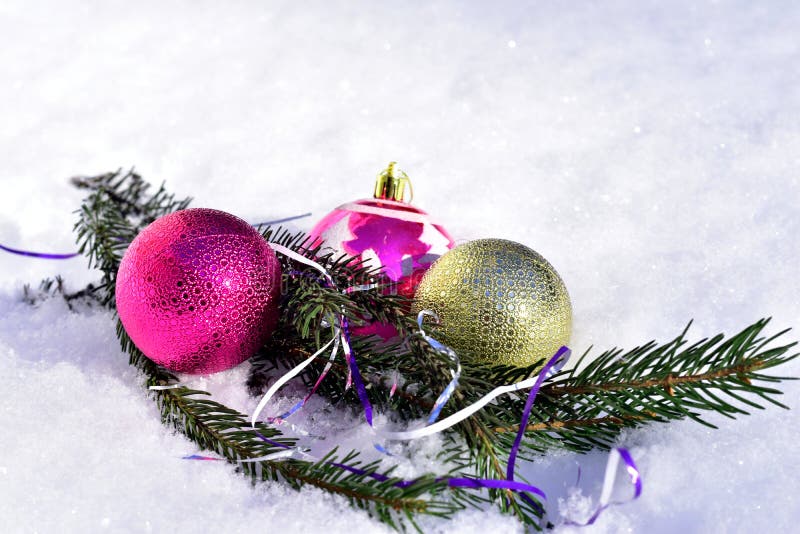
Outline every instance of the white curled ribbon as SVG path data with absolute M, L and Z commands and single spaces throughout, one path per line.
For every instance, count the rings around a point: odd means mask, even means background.
M 271 418 L 271 422 L 282 423 L 284 418 L 299 410 L 316 390 L 322 380 L 331 368 L 341 346 L 348 361 L 348 376 L 345 388 L 349 388 L 352 380 L 352 366 L 350 360 L 352 354 L 347 337 L 342 329 L 345 322 L 344 314 L 341 314 L 338 321 L 332 321 L 334 331 L 331 340 L 315 353 L 285 374 L 270 387 L 262 398 L 251 416 L 251 425 L 254 429 L 259 416 L 273 396 L 290 380 L 299 374 L 329 347 L 333 345 L 328 362 L 308 395 L 283 415 L 276 418 Z M 271 243 L 270 246 L 277 252 L 300 263 L 311 267 L 323 275 L 330 286 L 334 288 L 336 287 L 332 277 L 322 265 L 284 246 Z M 347 288 L 344 292 L 349 293 L 357 291 L 365 291 L 377 287 L 376 284 L 364 284 Z
M 587 526 L 593 524 L 606 509 L 612 506 L 621 505 L 634 500 L 638 499 L 641 495 L 643 488 L 641 473 L 632 456 L 628 450 L 621 447 L 617 447 L 612 449 L 609 453 L 605 471 L 601 493 L 599 499 L 598 506 L 588 521 L 582 523 L 567 519 L 565 525 L 576 526 Z M 628 481 L 633 487 L 633 495 L 629 498 L 625 500 L 611 500 L 613 490 L 619 471 L 618 469 L 620 460 L 624 463 L 626 472 L 628 476 Z
M 449 357 L 455 365 L 455 369 L 450 369 L 451 380 L 436 400 L 428 419 L 428 425 L 433 424 L 438 418 L 442 410 L 454 392 L 458 385 L 462 370 L 459 357 L 451 347 L 443 344 L 425 332 L 423 328 L 423 321 L 425 316 L 431 316 L 438 324 L 440 320 L 438 316 L 435 312 L 428 310 L 421 310 L 417 316 L 417 321 L 419 328 L 418 334 L 435 350 Z
M 339 349 L 339 341 L 340 337 L 337 332 L 332 339 L 316 352 L 301 363 L 286 373 L 270 387 L 260 401 L 251 417 L 251 425 L 254 429 L 256 424 L 261 413 L 274 395 L 281 388 L 290 380 L 298 375 L 320 355 L 333 345 L 332 358 Z
M 181 383 L 173 383 L 175 384 L 163 385 L 151 385 L 148 389 L 152 391 L 161 391 L 181 388 L 186 386 Z
M 339 348 L 341 336 L 339 327 L 335 326 L 334 334 L 330 341 L 312 355 L 289 371 L 274 383 L 266 392 L 255 409 L 251 417 L 251 425 L 254 429 L 256 424 L 261 413 L 274 395 L 282 387 L 290 380 L 298 375 L 320 355 L 333 345 L 329 365 L 334 358 Z M 323 267 L 317 263 L 288 248 L 278 244 L 270 243 L 270 247 L 277 252 L 298 262 L 313 268 L 322 274 L 331 286 L 333 286 L 333 279 Z
M 292 447 L 278 452 L 255 458 L 242 459 L 238 461 L 241 463 L 256 463 L 266 461 L 274 461 L 295 458 L 301 458 L 313 461 L 318 461 L 318 459 L 297 447 Z
M 273 250 L 298 262 L 313 268 L 322 274 L 332 287 L 336 287 L 332 278 L 325 268 L 318 263 L 284 246 L 273 243 L 269 243 L 269 245 Z
M 502 395 L 531 388 L 536 382 L 538 377 L 535 376 L 517 383 L 498 387 L 494 389 L 473 404 L 433 424 L 414 430 L 395 432 L 378 431 L 379 435 L 390 440 L 413 440 L 432 435 L 447 429 L 466 419 L 482 409 L 496 398 Z
M 371 422 L 371 413 L 367 418 L 379 438 L 390 440 L 413 440 L 432 435 L 454 426 L 482 409 L 498 397 L 502 395 L 532 388 L 541 377 L 537 375 L 514 384 L 499 386 L 471 405 L 445 418 L 418 429 L 399 432 L 386 431 L 375 429 Z M 286 374 L 270 387 L 259 403 L 251 418 L 251 424 L 254 429 L 259 416 L 269 401 L 282 386 L 297 375 L 332 344 L 336 342 L 331 357 L 332 361 L 341 343 L 345 351 L 345 357 L 350 353 L 347 337 L 342 329 L 345 319 L 341 315 L 339 324 L 335 325 L 334 336 L 325 346 Z M 446 389 L 437 400 L 428 421 L 434 421 L 438 416 L 438 412 L 446 402 L 456 387 L 461 370 L 458 358 L 454 351 L 426 334 L 421 326 L 423 315 L 436 315 L 429 311 L 423 311 L 418 316 L 421 335 L 435 350 L 449 355 L 456 365 L 456 370 L 451 372 L 453 379 Z M 321 273 L 332 287 L 336 287 L 331 276 L 323 266 L 282 245 L 269 244 L 275 251 L 312 268 Z M 369 289 L 374 286 L 355 286 L 344 291 L 348 292 Z M 346 386 L 350 386 L 350 375 L 348 377 Z
M 625 470 L 628 475 L 629 481 L 634 487 L 634 492 L 633 499 L 637 498 L 641 495 L 642 487 L 641 474 L 631 455 L 627 449 L 618 447 L 611 450 L 606 469 L 599 504 L 603 508 L 616 504 L 622 504 L 628 501 L 611 501 L 611 497 L 618 471 L 619 462 L 622 461 L 625 465 Z

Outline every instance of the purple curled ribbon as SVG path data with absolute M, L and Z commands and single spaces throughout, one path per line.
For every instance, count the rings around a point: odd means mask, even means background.
M 292 447 L 288 445 L 269 439 L 257 430 L 253 429 L 251 430 L 256 434 L 258 438 L 267 443 L 278 448 L 291 449 Z
M 43 259 L 48 259 L 61 260 L 70 259 L 81 255 L 81 253 L 66 253 L 62 254 L 56 253 L 46 253 L 36 252 L 12 248 L 4 245 L 0 243 L 0 250 L 13 254 L 29 257 Z M 271 225 L 295 220 L 310 216 L 310 212 L 302 214 L 259 223 L 251 225 L 257 227 Z
M 23 256 L 44 259 L 54 259 L 58 260 L 69 259 L 79 256 L 81 253 L 72 253 L 62 254 L 44 253 L 21 250 L 5 246 L 0 243 L 0 250 L 10 253 Z
M 187 460 L 212 461 L 223 461 L 223 459 L 222 458 L 218 458 L 200 455 L 194 454 L 190 455 L 189 455 L 182 457 L 182 459 Z
M 543 383 L 564 366 L 571 353 L 569 348 L 562 346 L 544 365 L 531 389 L 522 414 L 519 429 L 509 454 L 506 479 L 483 479 L 467 477 L 453 478 L 444 477 L 435 479 L 439 482 L 446 481 L 448 486 L 475 489 L 490 489 L 509 490 L 518 493 L 520 498 L 541 514 L 545 512 L 542 506 L 527 494 L 533 494 L 546 501 L 546 494 L 538 487 L 514 480 L 515 462 L 530 416 L 534 402 Z M 614 448 L 610 453 L 598 508 L 586 523 L 580 523 L 569 520 L 564 524 L 576 526 L 586 526 L 594 523 L 606 508 L 637 499 L 641 494 L 643 485 L 640 472 L 628 450 L 623 448 Z M 634 486 L 634 494 L 630 499 L 622 501 L 611 501 L 611 494 L 616 477 L 618 464 L 622 459 L 631 482 Z M 327 461 L 327 464 L 358 475 L 382 482 L 392 480 L 389 476 L 340 463 Z M 299 454 L 299 449 L 271 440 L 253 428 L 260 439 L 274 446 L 288 450 L 296 449 Z M 408 480 L 398 479 L 393 485 L 400 488 L 405 488 L 415 484 L 417 480 Z M 346 338 L 347 324 L 342 324 L 344 342 L 346 353 L 350 340 Z M 363 385 L 356 366 L 354 374 L 357 390 L 359 381 Z M 372 409 L 367 398 L 365 406 L 369 406 L 369 411 L 365 410 L 371 424 Z M 389 454 L 380 444 L 374 444 L 376 449 L 384 453 Z M 206 459 L 201 457 L 186 459 Z
M 544 381 L 557 372 L 565 365 L 571 354 L 571 350 L 567 346 L 562 346 L 558 350 L 547 362 L 539 373 L 537 380 L 531 389 L 521 417 L 520 425 L 515 439 L 509 454 L 507 469 L 507 479 L 510 481 L 514 480 L 515 462 L 530 416 L 534 402 Z
M 593 524 L 606 508 L 627 503 L 640 497 L 643 486 L 640 472 L 628 450 L 623 448 L 616 448 L 611 451 L 607 465 L 599 506 L 587 522 L 581 523 L 569 520 L 564 523 L 571 526 L 587 526 Z M 479 490 L 484 489 L 492 489 L 509 490 L 519 493 L 522 498 L 540 512 L 545 512 L 540 504 L 528 497 L 525 493 L 532 493 L 546 500 L 546 494 L 538 487 L 517 481 L 505 479 L 451 478 L 443 477 L 435 480 L 439 482 L 446 481 L 449 487 L 459 487 Z M 634 486 L 634 494 L 630 499 L 619 501 L 611 501 L 610 497 L 616 477 L 619 459 L 623 461 L 630 481 Z M 385 482 L 391 480 L 389 476 L 336 462 L 328 461 L 327 464 L 357 475 L 371 478 L 380 482 Z M 271 440 L 256 430 L 256 435 L 262 440 L 274 446 L 285 449 L 293 449 L 294 447 Z M 399 479 L 392 485 L 399 488 L 406 488 L 415 484 L 418 480 L 411 480 Z M 189 460 L 215 460 L 215 458 L 197 455 L 183 457 Z
M 500 479 L 456 478 L 436 478 L 436 482 L 447 482 L 448 486 L 453 487 L 462 487 L 474 489 L 508 489 L 514 491 L 526 491 L 534 493 L 546 499 L 545 493 L 540 489 L 534 486 L 515 481 L 511 481 Z M 386 475 L 365 470 L 336 462 L 327 462 L 328 464 L 361 476 L 365 476 L 384 483 L 392 478 Z M 412 486 L 418 480 L 406 480 L 400 479 L 393 484 L 395 487 L 404 488 Z
M 639 498 L 642 492 L 643 486 L 641 474 L 632 456 L 628 450 L 624 448 L 614 448 L 610 452 L 605 474 L 598 507 L 587 521 L 583 523 L 568 520 L 564 523 L 571 526 L 586 526 L 594 524 L 601 514 L 610 507 L 627 503 Z M 611 501 L 611 495 L 618 470 L 618 464 L 621 459 L 629 478 L 629 482 L 634 486 L 634 491 L 633 496 L 628 499 L 624 500 Z
M 607 465 L 599 506 L 586 523 L 579 523 L 568 520 L 566 524 L 576 526 L 585 526 L 593 524 L 605 510 L 611 506 L 627 503 L 638 498 L 641 494 L 643 485 L 640 472 L 628 450 L 623 448 L 615 448 L 611 450 Z M 514 479 L 515 464 L 518 453 L 530 416 L 535 399 L 544 381 L 557 372 L 565 365 L 571 354 L 570 348 L 563 346 L 548 361 L 542 369 L 535 384 L 531 389 L 522 414 L 518 431 L 509 454 L 507 469 L 507 482 L 512 483 Z M 630 499 L 622 501 L 611 501 L 610 498 L 617 472 L 618 460 L 622 460 L 625 465 L 630 481 L 634 486 L 634 494 Z M 537 504 L 529 499 L 525 493 L 520 493 L 521 497 L 530 504 L 538 508 Z M 529 489 L 522 491 L 533 491 Z M 540 494 L 543 498 L 545 494 Z
M 301 214 L 282 218 L 263 222 L 253 224 L 251 225 L 255 227 L 268 226 L 292 221 L 311 216 L 313 214 L 310 212 Z
M 346 362 L 349 368 L 357 394 L 364 410 L 365 419 L 370 426 L 373 426 L 373 410 L 364 383 L 351 347 L 350 341 L 349 322 L 345 316 L 341 314 L 341 325 L 342 345 Z

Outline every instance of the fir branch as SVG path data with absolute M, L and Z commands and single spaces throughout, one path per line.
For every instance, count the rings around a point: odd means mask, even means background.
M 89 284 L 83 289 L 73 292 L 69 292 L 66 288 L 64 279 L 60 275 L 56 275 L 53 279 L 47 278 L 41 281 L 38 288 L 34 289 L 28 284 L 23 285 L 23 292 L 22 301 L 30 305 L 34 305 L 55 296 L 59 296 L 64 300 L 71 311 L 75 311 L 75 303 L 82 303 L 89 306 L 99 301 L 94 284 Z
M 357 452 L 351 452 L 339 460 L 335 455 L 335 450 L 317 462 L 295 460 L 277 461 L 243 462 L 284 450 L 271 443 L 278 443 L 286 447 L 295 447 L 295 440 L 284 438 L 278 429 L 258 422 L 255 429 L 273 442 L 267 443 L 251 430 L 246 416 L 208 398 L 207 392 L 180 387 L 153 392 L 164 423 L 169 424 L 184 434 L 201 448 L 213 451 L 235 465 L 243 473 L 252 479 L 283 481 L 296 489 L 309 485 L 344 497 L 351 503 L 395 528 L 403 528 L 405 519 L 414 525 L 414 514 L 448 517 L 465 507 L 463 503 L 451 499 L 433 498 L 446 492 L 446 484 L 432 475 L 416 478 L 413 484 L 398 485 L 399 479 L 391 475 L 391 469 L 380 473 L 378 462 L 362 465 Z M 146 375 L 148 385 L 165 385 L 176 382 L 177 378 L 145 357 L 132 343 L 118 322 L 118 332 L 123 348 L 129 353 L 132 363 Z
M 787 330 L 766 338 L 762 335 L 770 319 L 762 319 L 728 339 L 719 335 L 687 345 L 686 332 L 662 346 L 652 342 L 624 353 L 617 349 L 607 351 L 584 365 L 588 358 L 588 352 L 582 356 L 575 368 L 556 377 L 541 389 L 531 422 L 526 428 L 525 446 L 531 452 L 540 453 L 557 444 L 572 450 L 587 451 L 595 447 L 609 448 L 621 430 L 651 422 L 664 422 L 677 419 L 690 418 L 710 427 L 715 426 L 705 420 L 702 412 L 711 412 L 730 417 L 749 414 L 747 408 L 764 409 L 758 399 L 785 408 L 775 397 L 782 393 L 768 384 L 795 378 L 770 376 L 762 372 L 798 357 L 798 353 L 791 353 L 797 342 L 772 346 Z M 516 433 L 517 425 L 495 426 L 495 433 Z
M 98 293 L 103 304 L 114 307 L 114 289 L 117 271 L 124 252 L 140 230 L 160 216 L 185 208 L 192 202 L 190 198 L 176 200 L 175 195 L 167 193 L 163 184 L 152 196 L 146 193 L 151 186 L 132 170 L 125 173 L 118 171 L 92 177 L 77 177 L 72 179 L 73 185 L 91 192 L 77 212 L 80 216 L 74 227 L 80 252 L 88 257 L 90 267 L 99 269 L 102 274 L 101 282 L 92 289 L 92 293 Z
M 362 465 L 355 451 L 338 460 L 333 451 L 321 461 L 313 462 L 299 460 L 246 462 L 295 446 L 294 440 L 284 438 L 278 430 L 262 423 L 256 424 L 256 431 L 271 441 L 265 441 L 251 430 L 246 416 L 209 398 L 206 392 L 179 387 L 172 389 L 150 391 L 161 412 L 162 420 L 184 434 L 201 448 L 216 452 L 253 480 L 280 480 L 297 489 L 310 485 L 344 497 L 351 503 L 395 528 L 405 529 L 406 524 L 417 526 L 415 517 L 420 514 L 448 517 L 468 504 L 475 504 L 475 499 L 447 487 L 446 482 L 432 475 L 420 477 L 411 484 L 398 484 L 399 480 L 391 475 L 391 470 L 380 472 L 378 463 Z M 147 185 L 132 171 L 124 175 L 118 172 L 79 180 L 75 184 L 92 191 L 79 212 L 80 218 L 76 226 L 81 251 L 90 257 L 90 264 L 103 272 L 103 282 L 91 292 L 99 295 L 103 304 L 113 308 L 116 271 L 125 249 L 142 227 L 161 215 L 188 206 L 189 199 L 177 201 L 161 188 L 152 196 L 146 196 Z M 130 363 L 145 375 L 147 386 L 162 386 L 178 382 L 176 376 L 145 357 L 132 342 L 118 320 L 116 332 L 122 348 L 129 356 Z M 373 275 L 365 268 L 340 259 L 329 263 L 339 269 L 338 275 L 349 280 L 365 280 Z M 41 291 L 65 294 L 59 281 L 44 283 Z M 347 302 L 336 301 L 357 319 L 358 308 L 350 310 Z M 323 310 L 335 310 L 328 300 L 320 299 Z M 298 316 L 314 315 L 299 305 Z
M 707 425 L 703 413 L 715 412 L 730 417 L 746 414 L 748 408 L 763 408 L 761 400 L 784 407 L 775 397 L 781 392 L 769 385 L 789 378 L 770 376 L 765 371 L 795 358 L 794 343 L 772 346 L 783 332 L 768 338 L 762 334 L 769 320 L 759 321 L 727 340 L 720 335 L 689 345 L 684 334 L 664 345 L 651 342 L 627 352 L 615 348 L 591 359 L 586 351 L 576 367 L 551 378 L 540 391 L 524 436 L 523 449 L 528 458 L 554 447 L 580 451 L 609 447 L 625 428 L 689 417 Z M 263 227 L 263 236 L 323 265 L 333 279 L 333 284 L 304 264 L 279 255 L 283 270 L 284 295 L 279 323 L 271 339 L 253 359 L 248 385 L 253 395 L 262 392 L 271 377 L 307 358 L 327 341 L 342 314 L 355 326 L 377 320 L 393 325 L 400 335 L 397 341 L 352 337 L 352 346 L 367 384 L 367 396 L 375 407 L 405 422 L 426 417 L 435 399 L 449 382 L 451 361 L 416 335 L 416 323 L 407 300 L 393 294 L 385 276 L 349 257 L 323 254 L 320 246 L 301 233 Z M 247 429 L 245 416 L 211 400 L 206 393 L 179 388 L 152 393 L 165 420 L 201 446 L 220 454 L 251 478 L 283 480 L 296 489 L 308 484 L 342 496 L 395 529 L 414 524 L 417 513 L 448 517 L 459 509 L 491 501 L 529 526 L 539 528 L 541 509 L 510 491 L 489 490 L 484 495 L 447 486 L 431 474 L 410 485 L 402 484 L 387 471 L 380 474 L 377 463 L 362 465 L 355 452 L 337 460 L 332 455 L 319 462 L 290 461 L 241 463 L 276 450 Z M 93 295 L 113 309 L 114 285 L 121 255 L 141 228 L 159 216 L 188 206 L 189 199 L 177 200 L 162 187 L 149 196 L 147 183 L 133 172 L 75 179 L 75 184 L 91 192 L 81 208 L 76 229 L 81 250 L 102 274 L 101 284 L 88 287 L 82 295 Z M 506 463 L 527 395 L 521 392 L 503 397 L 446 432 L 440 459 L 453 466 L 453 474 L 483 478 L 505 478 Z M 441 414 L 443 418 L 477 401 L 497 385 L 517 382 L 538 374 L 541 363 L 522 368 L 464 361 L 460 384 Z M 318 391 L 332 402 L 362 409 L 355 391 L 344 387 L 349 369 L 337 362 Z M 176 378 L 141 355 L 118 324 L 117 333 L 133 364 L 145 374 L 148 385 L 165 385 Z M 298 377 L 309 386 L 315 382 L 328 360 L 321 356 Z M 259 431 L 285 446 L 294 443 L 267 425 L 259 424 Z M 343 292 L 348 286 L 372 286 L 368 291 Z M 395 373 L 402 378 L 396 392 L 390 395 Z
M 367 392 L 373 405 L 385 411 L 392 410 L 406 421 L 427 416 L 435 399 L 451 379 L 448 370 L 451 363 L 449 358 L 435 351 L 416 335 L 403 340 L 388 343 L 376 338 L 353 338 L 353 348 L 368 384 Z M 502 479 L 506 478 L 506 461 L 508 450 L 492 430 L 495 419 L 488 419 L 480 413 L 458 424 L 446 435 L 447 445 L 440 456 L 443 461 L 457 466 L 457 470 L 477 478 Z M 265 388 L 264 374 L 276 370 L 279 374 L 306 359 L 315 348 L 301 348 L 305 342 L 301 339 L 287 339 L 274 335 L 266 350 L 252 358 L 251 389 L 257 381 Z M 513 492 L 506 490 L 488 490 L 489 500 L 496 503 L 503 511 L 512 513 L 529 526 L 538 528 L 541 518 L 541 509 L 531 505 Z M 467 406 L 494 387 L 491 383 L 465 369 L 460 386 L 451 399 L 445 412 L 451 413 Z M 362 408 L 355 392 L 343 388 L 348 372 L 347 366 L 334 364 L 328 377 L 319 391 L 334 403 L 347 402 L 355 412 Z M 327 363 L 327 358 L 318 358 L 301 376 L 309 388 Z M 386 375 L 397 370 L 405 381 L 393 396 L 388 395 L 392 384 Z M 491 374 L 513 374 L 512 370 L 502 367 Z M 539 366 L 533 366 L 522 373 L 532 375 Z
M 414 484 L 397 486 L 399 479 L 391 476 L 391 470 L 380 473 L 378 463 L 362 465 L 357 452 L 352 452 L 340 459 L 335 458 L 335 450 L 319 461 L 313 462 L 299 460 L 244 462 L 284 450 L 279 444 L 286 448 L 296 446 L 295 440 L 284 438 L 277 429 L 262 423 L 256 423 L 256 431 L 273 442 L 265 442 L 252 430 L 246 416 L 210 399 L 207 392 L 180 387 L 152 392 L 161 412 L 163 423 L 171 425 L 197 444 L 200 448 L 213 451 L 237 467 L 244 474 L 254 480 L 280 480 L 297 489 L 309 485 L 344 497 L 353 505 L 363 509 L 395 528 L 401 528 L 403 519 L 418 514 L 448 517 L 463 508 L 463 504 L 447 499 L 430 498 L 444 492 L 447 485 L 432 475 L 416 478 Z M 133 344 L 118 321 L 117 332 L 124 350 L 129 353 L 132 364 L 145 374 L 147 386 L 177 383 L 177 378 L 145 357 Z

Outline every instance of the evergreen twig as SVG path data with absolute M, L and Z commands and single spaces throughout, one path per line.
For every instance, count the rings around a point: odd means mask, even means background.
M 764 372 L 796 357 L 795 343 L 775 344 L 786 331 L 767 337 L 764 332 L 769 320 L 762 319 L 726 340 L 721 334 L 689 345 L 686 339 L 688 328 L 674 340 L 662 345 L 652 342 L 626 352 L 616 348 L 591 358 L 587 350 L 573 369 L 554 376 L 542 388 L 525 431 L 523 451 L 529 458 L 556 446 L 580 452 L 612 446 L 622 429 L 688 417 L 709 426 L 702 412 L 735 417 L 763 407 L 763 401 L 786 408 L 775 397 L 782 392 L 769 385 L 791 378 L 770 376 Z M 434 400 L 450 380 L 450 359 L 436 352 L 415 333 L 417 328 L 408 301 L 388 291 L 388 282 L 380 273 L 348 258 L 325 254 L 303 234 L 264 227 L 263 236 L 323 265 L 335 280 L 333 287 L 309 267 L 281 256 L 284 292 L 279 323 L 271 339 L 251 361 L 252 371 L 247 384 L 252 394 L 261 394 L 272 376 L 298 364 L 326 342 L 340 313 L 356 325 L 378 320 L 395 326 L 400 340 L 388 343 L 376 338 L 353 338 L 353 348 L 367 384 L 367 393 L 373 405 L 405 423 L 428 416 Z M 421 514 L 448 517 L 462 508 L 492 501 L 527 525 L 539 529 L 542 511 L 509 491 L 490 490 L 484 494 L 447 486 L 446 481 L 433 475 L 422 476 L 413 484 L 397 484 L 390 471 L 379 472 L 379 463 L 364 464 L 356 451 L 337 458 L 333 454 L 317 462 L 303 460 L 244 462 L 298 444 L 263 422 L 256 428 L 273 443 L 265 442 L 249 429 L 247 417 L 210 399 L 207 393 L 182 387 L 152 392 L 164 420 L 203 448 L 215 451 L 252 479 L 282 480 L 295 488 L 311 485 L 341 496 L 394 528 L 419 527 L 415 519 Z M 70 302 L 87 296 L 113 309 L 116 272 L 125 249 L 140 230 L 159 216 L 188 206 L 191 199 L 177 199 L 161 186 L 153 195 L 148 194 L 149 185 L 136 173 L 119 171 L 95 177 L 75 178 L 74 183 L 90 193 L 80 209 L 76 231 L 81 251 L 102 274 L 101 282 L 76 293 L 65 293 L 61 279 L 44 283 L 38 292 L 26 288 L 26 298 L 32 301 L 49 292 L 61 293 Z M 527 394 L 506 395 L 446 432 L 440 459 L 452 467 L 453 475 L 504 479 L 508 455 Z M 476 401 L 499 384 L 513 383 L 536 375 L 541 364 L 521 367 L 464 362 L 460 385 L 442 412 L 442 418 Z M 145 357 L 131 342 L 120 323 L 116 331 L 131 363 L 143 372 L 148 386 L 175 383 L 177 378 Z M 343 387 L 349 369 L 336 362 L 318 392 L 333 403 L 361 409 L 356 392 Z M 315 382 L 327 360 L 320 357 L 297 378 L 309 385 Z M 375 289 L 345 293 L 343 287 L 368 284 Z M 394 378 L 401 379 L 395 394 L 391 394 Z
M 282 480 L 297 489 L 309 485 L 343 496 L 353 505 L 363 509 L 380 520 L 396 528 L 416 525 L 416 516 L 420 514 L 448 517 L 474 500 L 468 497 L 442 498 L 448 484 L 433 475 L 417 477 L 412 484 L 398 485 L 390 470 L 381 472 L 379 463 L 363 463 L 355 450 L 338 459 L 333 451 L 318 462 L 298 460 L 243 462 L 284 450 L 276 444 L 294 448 L 294 441 L 283 437 L 277 429 L 262 423 L 256 426 L 256 431 L 273 442 L 269 444 L 251 430 L 246 416 L 208 398 L 208 393 L 183 387 L 150 391 L 161 411 L 163 422 L 174 427 L 202 448 L 213 451 L 237 466 L 240 471 L 254 480 Z M 93 290 L 106 306 L 113 308 L 115 276 L 124 251 L 140 229 L 162 215 L 188 206 L 190 199 L 176 200 L 161 187 L 153 196 L 146 196 L 147 184 L 131 171 L 125 174 L 113 173 L 91 178 L 82 178 L 77 184 L 92 191 L 79 212 L 80 218 L 76 226 L 81 252 L 89 256 L 91 266 L 100 268 L 104 281 Z M 145 357 L 132 342 L 118 320 L 117 333 L 123 350 L 129 354 L 131 364 L 144 373 L 147 386 L 164 386 L 179 381 L 174 375 Z M 63 292 L 63 284 L 41 286 L 46 291 Z M 349 267 L 348 274 L 366 275 L 368 271 L 359 267 Z M 300 330 L 307 337 L 314 321 L 303 321 L 305 328 Z M 299 311 L 320 319 L 304 307 Z M 331 311 L 331 303 L 321 300 Z M 447 494 L 459 492 L 448 489 Z

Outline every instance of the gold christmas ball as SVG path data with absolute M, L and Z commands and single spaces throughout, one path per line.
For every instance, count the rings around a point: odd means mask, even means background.
M 459 355 L 484 363 L 526 366 L 549 358 L 563 345 L 568 344 L 571 330 L 571 305 L 568 293 L 560 276 L 548 261 L 532 249 L 511 241 L 499 239 L 482 239 L 469 242 L 452 249 L 439 258 L 425 274 L 417 290 L 414 301 L 414 313 L 424 310 L 434 311 L 440 318 L 439 325 L 431 325 L 431 333 L 437 340 L 452 347 Z

